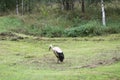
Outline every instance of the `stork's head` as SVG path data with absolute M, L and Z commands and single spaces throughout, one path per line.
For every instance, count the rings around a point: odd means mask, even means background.
M 49 46 L 49 52 L 50 50 L 53 46 L 54 45 L 52 45 Z

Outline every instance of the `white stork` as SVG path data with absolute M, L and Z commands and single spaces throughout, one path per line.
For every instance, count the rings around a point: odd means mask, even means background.
M 58 62 L 59 64 L 59 60 L 61 62 L 63 62 L 64 58 L 64 56 L 63 52 L 59 47 L 55 47 L 52 45 L 49 46 L 49 52 L 51 48 L 53 52 L 54 53 L 58 60 Z

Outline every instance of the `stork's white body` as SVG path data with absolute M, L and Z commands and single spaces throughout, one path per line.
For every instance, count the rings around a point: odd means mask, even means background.
M 63 51 L 58 47 L 53 47 L 52 50 L 57 52 L 62 53 Z
M 58 47 L 53 47 L 51 44 L 49 50 L 52 49 L 53 53 L 54 53 L 58 60 L 58 64 L 60 60 L 62 63 L 64 59 L 64 55 L 62 50 Z

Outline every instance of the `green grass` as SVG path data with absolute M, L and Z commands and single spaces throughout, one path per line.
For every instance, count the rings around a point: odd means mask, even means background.
M 18 41 L 1 40 L 0 43 L 0 80 L 119 80 L 120 78 L 120 62 L 116 62 L 111 64 L 99 65 L 95 68 L 80 68 L 76 69 L 77 67 L 82 66 L 89 64 L 93 65 L 94 63 L 98 63 L 99 60 L 105 60 L 105 61 L 113 58 L 114 57 L 120 57 L 120 34 L 113 34 L 115 35 L 105 36 L 94 37 L 74 38 L 54 38 L 48 39 L 50 38 L 44 38 L 39 40 L 31 39 L 26 39 Z M 60 46 L 64 52 L 65 56 L 65 59 L 63 63 L 59 64 L 56 63 L 57 60 L 52 51 L 48 51 L 48 48 L 50 44 L 54 44 Z
M 23 40 L 11 41 L 11 39 L 15 37 L 7 35 L 5 36 L 0 35 L 0 80 L 119 80 L 120 78 L 120 60 L 116 61 L 113 61 L 113 58 L 120 58 L 120 30 L 119 7 L 119 3 L 118 3 L 115 9 L 114 5 L 108 4 L 106 6 L 106 18 L 107 26 L 101 30 L 97 27 L 101 27 L 101 13 L 100 15 L 101 10 L 99 6 L 94 7 L 94 5 L 89 8 L 86 9 L 86 13 L 84 14 L 79 14 L 81 13 L 79 8 L 73 12 L 60 11 L 57 9 L 49 11 L 50 10 L 45 7 L 46 6 L 40 7 L 42 12 L 29 15 L 19 16 L 12 16 L 14 15 L 6 16 L 1 16 L 0 19 L 0 34 L 3 32 L 11 32 L 18 36 L 26 37 L 28 37 Z M 65 56 L 65 59 L 63 63 L 59 64 L 57 64 L 57 60 L 52 51 L 48 51 L 48 48 L 50 44 L 52 44 L 60 46 L 64 52 Z M 72 33 L 76 36 L 77 34 L 75 34 L 76 30 L 79 32 L 84 30 L 85 34 L 81 36 L 84 36 L 86 33 L 88 37 L 84 37 L 64 38 L 45 38 L 41 37 L 39 38 L 33 37 L 36 36 L 40 36 L 55 37 L 57 33 L 57 37 L 64 36 L 66 35 L 61 35 L 66 29 L 70 29 L 71 33 Z M 95 36 L 90 33 L 92 33 L 96 34 L 98 30 L 99 35 L 100 34 L 105 34 L 102 36 Z M 3 40 L 4 37 L 7 37 L 6 40 Z M 78 34 L 79 37 L 82 33 Z M 107 36 L 108 34 L 112 34 L 112 35 Z M 29 35 L 34 35 L 34 36 L 27 36 Z M 117 34 L 113 34 L 114 33 L 119 33 Z M 87 66 L 88 67 L 83 67 L 83 66 Z M 28 35 L 23 35 L 26 34 Z M 92 36 L 94 37 L 89 37 Z
M 18 28 L 22 26 L 22 21 L 19 19 L 15 17 L 9 16 L 5 17 L 0 17 L 0 32 L 6 32 L 11 30 L 14 29 Z

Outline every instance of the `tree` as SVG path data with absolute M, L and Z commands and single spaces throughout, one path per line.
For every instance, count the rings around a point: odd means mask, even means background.
M 16 14 L 19 15 L 19 7 L 18 0 L 16 0 Z
M 24 0 L 22 0 L 21 5 L 22 3 L 22 16 L 24 13 Z
M 106 25 L 105 13 L 104 2 L 105 1 L 101 0 L 101 4 L 102 14 L 102 22 L 103 26 L 107 26 Z
M 82 6 L 81 6 L 83 14 L 85 11 L 85 4 L 84 0 L 82 0 Z
M 74 6 L 74 0 L 59 0 L 59 2 L 62 6 L 61 5 L 62 10 L 68 10 L 66 11 L 70 10 L 73 10 Z

